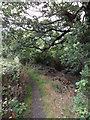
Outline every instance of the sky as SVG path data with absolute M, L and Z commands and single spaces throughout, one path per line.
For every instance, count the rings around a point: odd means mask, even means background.
M 37 11 L 35 7 L 30 7 L 30 9 L 28 10 L 27 11 L 29 15 L 27 15 L 28 18 L 30 18 L 30 16 L 36 16 L 36 17 L 42 16 L 42 13 L 41 12 Z M 75 1 L 75 0 L 54 0 L 57 1 L 59 4 L 61 1 L 67 1 L 68 2 L 68 1 Z M 82 15 L 81 15 L 81 21 L 82 20 L 85 13 L 83 10 Z M 40 9 L 43 6 L 43 3 L 38 6 L 38 9 Z M 55 16 L 52 16 L 52 18 L 50 19 L 55 20 L 56 19 Z M 79 2 L 79 7 L 81 7 L 83 5 Z M 40 18 L 39 21 L 42 21 L 43 18 Z M 81 1 L 81 0 L 76 0 L 76 1 Z M 29 16 L 29 15 L 31 15 Z M 52 0 L 53 1 L 53 0 Z

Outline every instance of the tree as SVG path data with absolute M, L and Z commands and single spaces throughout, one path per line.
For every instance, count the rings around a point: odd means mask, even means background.
M 22 57 L 28 56 L 32 56 L 33 52 L 33 49 L 36 55 L 35 50 L 38 52 L 44 52 L 50 49 L 50 50 L 57 46 L 56 48 L 60 54 L 58 55 L 60 59 L 62 55 L 60 51 L 62 51 L 63 55 L 65 55 L 65 53 L 64 48 L 65 50 L 67 46 L 72 46 L 77 43 L 80 42 L 79 47 L 80 49 L 76 48 L 78 49 L 76 54 L 77 60 L 72 57 L 71 56 L 73 56 L 73 52 L 76 51 L 76 50 L 72 48 L 74 47 L 70 47 L 69 51 L 72 51 L 71 48 L 74 50 L 71 55 L 67 56 L 67 61 L 63 63 L 65 64 L 69 63 L 69 64 L 65 66 L 72 66 L 71 63 L 73 63 L 73 67 L 78 63 L 80 64 L 78 66 L 80 66 L 82 57 L 85 53 L 85 57 L 89 56 L 86 54 L 89 49 L 89 43 L 88 45 L 89 39 L 89 31 L 89 27 L 86 22 L 86 19 L 82 21 L 81 20 L 81 16 L 83 11 L 88 11 L 89 2 L 87 3 L 82 3 L 82 7 L 79 7 L 79 2 L 75 3 L 75 2 L 70 3 L 66 2 L 65 3 L 47 2 L 47 1 L 42 3 L 38 2 L 17 3 L 3 3 L 3 8 L 2 6 L 3 14 L 3 30 L 5 37 L 6 35 L 6 39 L 7 40 L 3 39 L 3 44 L 9 47 L 6 47 L 7 51 L 8 49 L 8 53 L 13 52 L 13 54 L 19 54 L 23 52 Z M 87 51 L 82 55 L 81 53 L 81 51 Z M 70 56 L 72 59 L 70 62 L 69 60 Z M 63 62 L 63 58 L 61 58 L 62 63 Z M 80 53 L 80 54 L 79 57 L 77 53 Z M 33 11 L 30 9 L 34 9 L 33 12 L 30 11 Z M 82 35 L 83 37 L 85 39 L 82 39 Z M 29 14 L 32 13 L 33 15 Z M 67 53 L 69 54 L 68 50 Z M 77 69 L 79 69 L 78 68 L 76 65 Z M 53 53 L 52 54 L 54 57 Z M 64 58 L 65 59 L 66 55 Z M 78 62 L 74 62 L 75 61 L 76 61 Z
M 4 18 L 3 24 L 3 28 L 8 31 L 13 29 L 16 30 L 16 29 L 21 30 L 28 33 L 28 37 L 26 34 L 26 37 L 23 39 L 27 39 L 27 38 L 31 40 L 31 44 L 30 47 L 34 47 L 35 48 L 43 51 L 50 48 L 55 45 L 60 43 L 61 45 L 63 42 L 63 36 L 70 32 L 70 30 L 76 28 L 74 27 L 75 23 L 70 23 L 69 19 L 67 18 L 70 17 L 64 14 L 65 10 L 62 9 L 64 9 L 68 10 L 68 8 L 70 8 L 70 12 L 73 14 L 69 13 L 73 16 L 76 11 L 75 9 L 80 10 L 78 4 L 76 5 L 69 3 L 57 3 L 53 2 L 51 3 L 45 2 L 41 3 L 37 2 L 29 2 L 27 3 L 3 3 L 3 13 L 4 15 L 3 20 Z M 41 14 L 41 16 L 31 16 L 28 11 L 29 11 L 30 7 L 30 5 L 34 8 L 37 13 Z M 40 42 L 43 42 L 43 49 L 42 47 L 41 49 L 42 45 L 40 47 Z M 14 33 L 11 32 L 14 39 L 15 39 L 14 31 L 13 30 Z M 42 7 L 40 10 L 40 5 L 42 5 Z M 76 14 L 74 19 L 77 17 Z M 38 42 L 39 40 L 39 44 L 38 46 Z M 39 7 L 36 6 L 38 5 Z M 70 7 L 71 4 L 71 9 Z M 78 13 L 79 15 L 79 10 Z

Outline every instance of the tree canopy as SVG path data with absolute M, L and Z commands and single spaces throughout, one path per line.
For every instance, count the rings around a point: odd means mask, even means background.
M 3 32 L 2 30 L 3 36 L 3 46 L 5 46 L 3 49 L 3 55 L 6 56 L 7 52 L 9 56 L 18 55 L 22 58 L 26 56 L 29 59 L 31 59 L 39 54 L 44 54 L 44 58 L 46 54 L 50 54 L 49 56 L 59 59 L 63 64 L 66 64 L 66 66 L 70 66 L 72 60 L 73 62 L 73 66 L 72 64 L 71 67 L 72 69 L 77 63 L 77 70 L 80 69 L 78 66 L 80 66 L 82 58 L 86 58 L 89 54 L 90 49 L 89 40 L 90 36 L 89 35 L 90 31 L 89 26 L 90 17 L 89 13 L 90 7 L 90 2 L 81 2 L 83 3 L 77 2 L 70 2 L 72 3 L 66 2 L 51 2 L 45 1 L 47 2 L 31 2 L 23 3 L 25 2 L 20 3 L 20 2 L 9 3 L 3 2 L 2 8 L 3 12 L 3 22 L 2 20 L 3 28 Z M 46 52 L 49 51 L 48 53 Z

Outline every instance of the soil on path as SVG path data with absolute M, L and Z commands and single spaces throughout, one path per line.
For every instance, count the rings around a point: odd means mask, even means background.
M 39 91 L 34 81 L 34 79 L 33 81 L 30 77 L 30 81 L 32 88 L 32 102 L 31 109 L 30 118 L 46 118 L 45 115 L 44 110 L 42 105 L 41 96 Z

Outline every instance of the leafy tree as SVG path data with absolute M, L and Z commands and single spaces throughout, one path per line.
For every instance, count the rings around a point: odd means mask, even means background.
M 70 32 L 71 24 L 74 29 L 73 24 L 75 23 L 72 23 L 68 24 L 66 19 L 65 18 L 63 14 L 63 9 L 65 8 L 68 9 L 69 7 L 71 11 L 70 4 L 68 3 L 61 3 L 59 4 L 54 2 L 52 3 L 46 3 L 48 2 L 42 3 L 38 3 L 38 4 L 43 6 L 39 12 L 40 14 L 41 12 L 41 16 L 35 16 L 31 17 L 27 11 L 28 10 L 29 10 L 30 5 L 37 7 L 36 4 L 37 3 L 31 3 L 27 2 L 29 3 L 3 3 L 3 11 L 4 15 L 3 19 L 4 19 L 3 23 L 3 27 L 8 31 L 10 30 L 12 34 L 13 37 L 15 38 L 14 34 L 15 32 L 14 30 L 18 29 L 18 30 L 23 31 L 28 33 L 28 37 L 27 34 L 24 39 L 31 39 L 31 45 L 28 47 L 33 47 L 40 50 L 44 51 L 44 50 L 48 49 L 56 44 L 59 44 L 59 41 L 62 45 L 63 41 L 61 38 L 66 34 Z M 79 9 L 78 5 L 72 5 L 72 8 L 77 8 Z M 38 12 L 37 8 L 36 11 Z M 14 28 L 14 29 L 13 31 L 12 28 Z M 26 15 L 27 13 L 28 15 L 28 16 Z M 52 19 L 54 18 L 55 20 Z M 28 17 L 29 15 L 29 19 Z
M 87 38 L 85 37 L 84 41 L 82 41 L 82 36 L 85 36 L 85 34 L 88 34 L 87 36 L 89 36 L 89 28 L 86 23 L 86 19 L 83 21 L 82 22 L 80 18 L 81 16 L 83 11 L 88 12 L 88 9 L 89 3 L 82 3 L 82 7 L 79 7 L 79 3 L 77 2 L 76 4 L 72 2 L 73 3 L 64 2 L 66 3 L 60 2 L 62 3 L 50 2 L 41 2 L 43 3 L 37 2 L 17 3 L 4 3 L 3 1 L 3 8 L 2 6 L 3 14 L 3 32 L 4 36 L 3 43 L 5 47 L 4 48 L 4 57 L 6 52 L 12 55 L 17 54 L 20 56 L 22 55 L 19 53 L 23 53 L 22 56 L 22 58 L 26 56 L 29 56 L 25 58 L 27 59 L 31 59 L 34 54 L 35 50 L 40 53 L 40 50 L 42 53 L 50 49 L 51 52 L 54 47 L 54 51 L 52 53 L 53 56 L 57 48 L 58 50 L 59 48 L 58 52 L 60 53 L 60 51 L 64 51 L 65 47 L 70 46 L 77 43 L 80 42 L 80 46 L 82 47 L 83 45 L 82 51 L 86 50 L 86 52 L 89 48 L 88 43 L 89 42 Z M 35 9 L 34 10 L 37 14 L 30 15 L 31 9 Z M 60 61 L 63 61 L 64 57 L 63 59 L 62 55 L 63 54 L 58 54 L 59 58 L 61 57 Z M 73 65 L 69 65 L 71 66 L 75 66 L 74 60 L 75 59 L 71 57 L 73 60 L 71 61 Z M 77 59 L 79 58 L 80 59 L 82 59 L 81 54 L 80 57 L 76 54 Z M 73 55 L 68 55 L 70 56 L 67 56 L 67 61 L 68 59 Z M 73 19 L 71 20 L 70 21 L 71 16 L 69 15 L 72 15 Z M 84 26 L 85 28 L 87 27 L 87 29 L 83 31 Z M 76 50 L 72 48 L 74 53 Z M 77 47 L 77 52 L 79 51 Z M 74 31 L 75 33 L 75 38 L 74 35 Z M 83 48 L 87 47 L 84 50 Z M 66 44 L 68 41 L 68 45 Z M 56 48 L 55 50 L 55 46 L 57 46 Z M 78 60 L 77 60 L 76 64 L 77 64 Z M 78 67 L 79 66 L 77 66 L 76 71 Z M 64 37 L 68 36 L 67 37 L 67 38 Z

